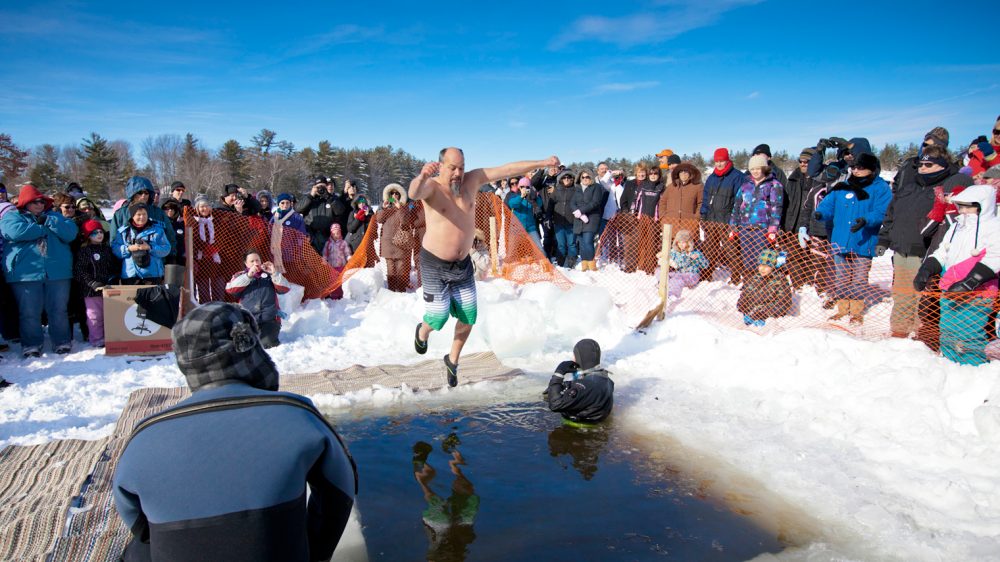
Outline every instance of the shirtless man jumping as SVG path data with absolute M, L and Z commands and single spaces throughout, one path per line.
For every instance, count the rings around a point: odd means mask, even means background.
M 417 325 L 414 344 L 418 354 L 426 354 L 430 332 L 442 329 L 451 314 L 457 321 L 450 353 L 444 356 L 448 386 L 456 387 L 459 357 L 478 315 L 474 269 L 469 255 L 475 234 L 475 208 L 477 192 L 482 185 L 503 178 L 522 175 L 536 168 L 559 165 L 559 159 L 553 156 L 545 160 L 515 162 L 492 168 L 480 168 L 465 173 L 464 154 L 461 149 L 452 147 L 440 150 L 439 161 L 425 164 L 420 174 L 411 181 L 408 192 L 411 199 L 424 201 L 426 230 L 422 243 L 420 267 L 425 305 L 425 314 L 421 323 Z

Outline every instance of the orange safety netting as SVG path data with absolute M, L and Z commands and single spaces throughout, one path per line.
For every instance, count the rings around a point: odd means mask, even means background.
M 671 259 L 672 240 L 663 241 L 664 225 L 648 217 L 619 212 L 606 226 L 598 241 L 595 258 L 600 272 L 589 277 L 591 283 L 605 288 L 635 326 L 651 320 L 651 312 L 699 314 L 728 325 L 770 333 L 791 328 L 836 329 L 870 341 L 894 336 L 914 338 L 953 360 L 976 365 L 985 361 L 984 346 L 998 339 L 996 317 L 1000 305 L 995 292 L 943 293 L 934 278 L 923 293 L 915 291 L 911 285 L 920 261 L 894 264 L 890 256 L 869 260 L 841 257 L 828 241 L 817 238 L 800 241 L 795 233 L 778 232 L 776 241 L 768 240 L 766 230 L 697 220 L 670 219 L 671 238 L 686 230 L 705 263 L 694 269 L 676 262 L 664 272 L 663 265 Z M 228 279 L 244 268 L 244 252 L 251 247 L 284 271 L 289 280 L 305 288 L 304 299 L 329 296 L 360 269 L 378 267 L 389 273 L 394 291 L 419 287 L 419 254 L 424 219 L 413 214 L 393 218 L 394 209 L 381 210 L 370 220 L 358 250 L 339 271 L 328 264 L 313 250 L 308 236 L 290 228 L 269 225 L 260 218 L 213 210 L 214 234 L 195 219 L 192 209 L 185 209 L 185 236 L 191 295 L 196 301 L 231 300 L 223 290 Z M 494 193 L 479 193 L 476 211 L 477 240 L 473 253 L 479 279 L 497 277 L 520 283 L 547 281 L 567 289 L 573 283 L 551 263 L 500 199 Z M 394 243 L 380 234 L 401 229 L 410 231 L 412 245 L 403 254 L 385 245 Z M 759 260 L 767 249 L 780 264 L 766 279 L 758 273 Z M 406 271 L 401 283 L 399 271 Z
M 676 263 L 668 269 L 664 283 L 660 257 L 665 227 L 651 218 L 623 213 L 615 216 L 607 225 L 599 240 L 597 255 L 599 267 L 615 280 L 615 301 L 626 308 L 632 303 L 640 303 L 630 316 L 637 322 L 656 300 L 665 296 L 665 311 L 695 312 L 726 324 L 770 332 L 805 327 L 842 330 L 864 339 L 875 340 L 892 336 L 911 337 L 957 361 L 974 365 L 984 361 L 983 347 L 997 338 L 996 312 L 1000 305 L 995 293 L 951 293 L 939 291 L 934 278 L 923 293 L 914 290 L 912 282 L 920 261 L 905 265 L 901 259 L 894 268 L 891 256 L 866 261 L 853 255 L 840 256 L 828 241 L 816 238 L 800 241 L 795 233 L 778 231 L 776 241 L 768 240 L 766 229 L 737 227 L 705 221 L 677 219 L 668 221 L 675 239 L 679 230 L 689 233 L 695 250 L 706 260 L 697 266 Z M 758 272 L 760 259 L 765 250 L 781 264 L 766 279 Z M 666 246 L 668 256 L 673 244 L 669 239 Z
M 318 298 L 333 292 L 338 274 L 313 249 L 308 236 L 292 228 L 285 228 L 279 223 L 269 224 L 257 216 L 246 217 L 234 212 L 214 209 L 210 221 L 196 219 L 194 209 L 185 206 L 184 212 L 186 260 L 190 293 L 194 302 L 233 301 L 225 292 L 225 285 L 233 275 L 245 269 L 245 254 L 250 248 L 259 253 L 263 261 L 271 261 L 291 282 L 304 287 L 304 298 Z

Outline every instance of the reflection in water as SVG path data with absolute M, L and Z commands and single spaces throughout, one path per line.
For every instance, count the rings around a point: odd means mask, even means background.
M 548 436 L 548 443 L 550 455 L 556 457 L 567 454 L 571 456 L 573 466 L 585 480 L 589 481 L 597 473 L 600 455 L 607 444 L 610 434 L 609 426 L 602 424 L 586 427 L 562 424 L 551 431 Z
M 465 560 L 469 545 L 477 538 L 472 527 L 479 509 L 480 497 L 476 495 L 472 482 L 465 476 L 460 467 L 467 464 L 459 449 L 460 441 L 456 433 L 451 433 L 442 444 L 442 451 L 450 457 L 447 463 L 454 477 L 449 498 L 444 499 L 432 490 L 431 484 L 436 475 L 436 471 L 427 460 L 434 449 L 428 442 L 418 441 L 413 447 L 413 464 L 414 476 L 422 490 L 427 506 L 422 515 L 425 530 L 429 543 L 426 559 L 434 562 L 461 561 Z

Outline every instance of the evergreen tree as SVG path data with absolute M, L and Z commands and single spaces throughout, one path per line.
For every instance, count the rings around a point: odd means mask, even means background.
M 337 173 L 336 156 L 328 140 L 324 140 L 319 142 L 317 151 L 315 153 L 315 159 L 311 171 L 315 175 L 321 175 L 329 177 L 335 177 Z
M 44 144 L 33 151 L 32 158 L 33 162 L 29 174 L 30 183 L 43 192 L 49 192 L 61 189 L 68 180 L 60 171 L 58 163 L 59 153 L 58 149 L 50 144 Z
M 899 145 L 894 143 L 890 144 L 887 143 L 878 154 L 881 165 L 884 170 L 896 170 L 901 162 L 901 151 Z
M 27 169 L 28 163 L 27 159 L 29 154 L 27 150 L 23 150 L 14 143 L 11 136 L 0 132 L 0 174 L 5 181 L 12 182 L 17 178 Z
M 210 157 L 207 151 L 200 147 L 198 139 L 191 133 L 187 133 L 184 139 L 180 157 L 177 167 L 177 178 L 193 193 L 206 193 L 211 186 L 211 178 L 213 170 Z
M 228 175 L 228 181 L 232 183 L 239 183 L 245 181 L 246 177 L 246 158 L 245 151 L 236 140 L 230 139 L 224 143 L 218 154 L 218 158 L 223 162 Z
M 252 137 L 251 144 L 262 154 L 268 154 L 270 150 L 276 143 L 276 138 L 277 132 L 264 128 L 259 134 Z
M 90 138 L 83 141 L 81 157 L 84 161 L 84 176 L 81 183 L 84 190 L 93 197 L 105 200 L 110 200 L 113 187 L 122 185 L 123 181 L 118 154 L 108 141 L 93 131 Z

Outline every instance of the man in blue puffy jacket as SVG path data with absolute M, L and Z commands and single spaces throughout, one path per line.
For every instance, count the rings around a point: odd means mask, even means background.
M 132 176 L 127 182 L 125 188 L 126 203 L 115 211 L 110 221 L 110 228 L 109 233 L 113 234 L 119 232 L 121 228 L 130 221 L 129 206 L 141 203 L 147 205 L 147 213 L 150 220 L 160 224 L 171 247 L 168 256 L 175 256 L 177 252 L 177 244 L 176 235 L 170 219 L 162 209 L 154 204 L 156 190 L 149 179 L 141 176 Z
M 194 394 L 180 403 L 139 423 L 121 455 L 114 478 L 114 497 L 117 510 L 135 537 L 124 553 L 124 560 L 201 561 L 298 561 L 329 560 L 340 539 L 351 512 L 357 488 L 355 465 L 341 439 L 306 397 L 278 391 L 278 371 L 259 341 L 258 326 L 249 312 L 231 303 L 211 302 L 192 310 L 171 330 L 177 363 Z

